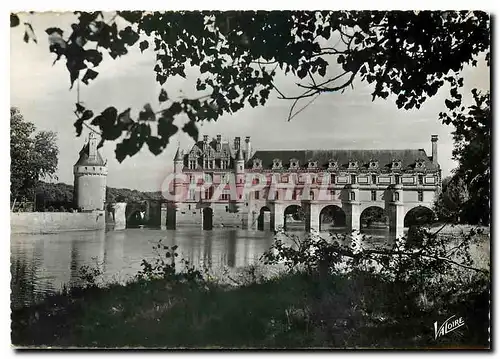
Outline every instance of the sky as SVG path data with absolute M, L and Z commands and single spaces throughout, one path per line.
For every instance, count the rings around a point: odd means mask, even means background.
M 392 99 L 371 101 L 372 86 L 358 81 L 343 93 L 323 94 L 310 106 L 289 122 L 287 118 L 292 102 L 278 99 L 275 92 L 264 107 L 246 108 L 233 115 L 225 115 L 216 122 L 204 123 L 200 128 L 200 135 L 206 134 L 213 138 L 220 133 L 225 140 L 232 141 L 235 136 L 251 136 L 253 149 L 386 149 L 423 148 L 430 156 L 432 133 L 439 136 L 438 155 L 444 177 L 457 165 L 451 158 L 453 146 L 452 127 L 439 123 L 438 114 L 445 109 L 444 101 L 449 91 L 444 87 L 418 110 L 399 110 Z M 29 19 L 36 32 L 38 44 L 22 42 L 24 27 L 11 29 L 10 74 L 11 105 L 19 107 L 26 120 L 34 123 L 38 130 L 57 131 L 60 154 L 57 174 L 59 182 L 73 184 L 73 166 L 88 134 L 85 129 L 81 137 L 77 137 L 73 124 L 75 120 L 74 109 L 77 96 L 75 88 L 70 91 L 69 74 L 63 61 L 51 66 L 55 55 L 49 52 L 45 28 L 54 26 L 67 30 L 74 19 L 72 14 L 41 13 L 30 16 L 26 15 L 21 20 Z M 120 111 L 130 107 L 137 113 L 146 102 L 157 108 L 160 87 L 154 79 L 155 53 L 150 49 L 141 54 L 137 47 L 127 55 L 114 61 L 107 56 L 98 69 L 99 75 L 89 86 L 81 85 L 80 100 L 97 114 L 112 104 Z M 100 152 L 108 162 L 108 186 L 153 191 L 160 190 L 165 175 L 171 170 L 177 145 L 188 151 L 194 141 L 180 131 L 162 154 L 154 157 L 146 146 L 132 158 L 128 157 L 120 164 L 115 158 L 115 142 L 107 142 Z M 489 70 L 480 57 L 477 67 L 464 68 L 464 93 L 469 95 L 472 88 L 490 89 Z M 188 79 L 174 78 L 168 80 L 166 88 L 170 96 L 191 93 L 196 78 L 188 74 Z M 279 75 L 276 86 L 290 95 L 297 91 L 296 78 Z M 470 102 L 470 96 L 466 95 L 466 102 Z

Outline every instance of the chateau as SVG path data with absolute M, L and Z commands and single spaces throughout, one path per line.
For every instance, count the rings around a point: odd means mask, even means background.
M 333 223 L 337 222 L 351 230 L 361 229 L 360 218 L 364 210 L 373 206 L 384 210 L 389 219 L 389 226 L 392 232 L 402 233 L 405 216 L 415 208 L 426 208 L 430 211 L 441 182 L 441 171 L 438 163 L 437 136 L 431 135 L 431 157 L 422 149 L 386 150 L 253 150 L 250 137 L 246 137 L 243 145 L 239 136 L 231 143 L 222 140 L 221 134 L 210 140 L 206 134 L 202 140 L 194 144 L 187 154 L 178 149 L 174 159 L 175 177 L 170 188 L 171 195 L 162 211 L 162 226 L 169 228 L 191 224 L 210 229 L 214 226 L 236 226 L 249 229 L 266 228 L 276 230 L 280 227 L 286 227 L 291 217 L 290 213 L 303 212 L 306 230 L 323 230 L 323 218 L 334 216 Z

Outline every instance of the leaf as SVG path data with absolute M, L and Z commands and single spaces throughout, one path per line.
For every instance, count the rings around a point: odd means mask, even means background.
M 199 142 L 198 141 L 199 132 L 196 124 L 194 121 L 189 121 L 183 126 L 182 130 L 190 136 L 195 142 Z
M 77 136 L 78 138 L 81 135 L 83 126 L 83 121 L 81 119 L 77 119 L 79 120 L 75 121 L 74 126 L 76 130 Z
M 139 121 L 154 121 L 156 120 L 156 116 L 149 103 L 144 106 L 144 110 L 139 113 Z
M 76 112 L 78 113 L 82 113 L 85 109 L 86 108 L 79 103 L 76 103 Z
M 87 69 L 87 70 L 83 78 L 82 77 L 82 82 L 88 85 L 89 80 L 92 80 L 96 78 L 98 74 L 99 73 L 91 69 Z
M 163 143 L 168 144 L 169 140 L 170 137 L 176 134 L 178 130 L 177 126 L 173 124 L 173 118 L 169 118 L 164 115 L 164 116 L 159 119 L 158 124 L 158 133 L 161 138 L 162 138 L 163 142 Z
M 118 123 L 124 125 L 128 125 L 132 123 L 133 123 L 133 121 L 130 116 L 130 114 L 131 108 L 128 108 L 128 109 L 124 111 L 118 115 Z
M 138 33 L 133 30 L 130 26 L 127 26 L 127 27 L 119 32 L 119 34 L 122 39 L 124 43 L 130 46 L 134 45 L 139 39 L 139 37 Z
M 63 30 L 59 29 L 61 28 L 53 27 L 49 27 L 51 28 L 48 28 L 44 31 L 49 35 L 51 35 L 55 33 L 59 35 L 61 38 L 63 35 Z
M 162 142 L 158 137 L 154 136 L 150 136 L 147 138 L 147 142 L 150 152 L 154 154 L 155 156 L 160 154 L 162 151 Z
M 89 61 L 90 62 L 95 66 L 98 66 L 102 60 L 103 58 L 102 53 L 94 49 L 90 49 L 85 51 L 85 60 Z
M 141 54 L 144 50 L 148 49 L 149 45 L 149 42 L 147 40 L 143 40 L 139 45 L 141 52 Z
M 10 16 L 10 27 L 15 27 L 19 25 L 20 23 L 19 17 L 15 14 L 11 13 Z
M 84 121 L 88 120 L 93 117 L 93 112 L 90 110 L 85 110 L 83 113 L 83 114 L 80 120 L 83 121 Z
M 29 42 L 29 36 L 27 32 L 27 31 L 24 32 L 23 41 L 27 43 Z
M 160 92 L 159 98 L 159 102 L 161 103 L 167 101 L 168 99 L 168 95 L 166 91 L 162 88 Z

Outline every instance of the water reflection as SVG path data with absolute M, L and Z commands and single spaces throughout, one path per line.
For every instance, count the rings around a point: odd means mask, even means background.
M 11 241 L 12 304 L 16 307 L 33 303 L 47 294 L 59 291 L 64 287 L 81 285 L 80 273 L 83 266 L 100 266 L 103 272 L 103 279 L 107 282 L 114 281 L 123 282 L 132 277 L 141 269 L 142 259 L 152 260 L 157 256 L 153 248 L 161 238 L 163 245 L 169 246 L 177 245 L 179 255 L 176 259 L 176 264 L 181 265 L 180 260 L 184 258 L 197 267 L 204 265 L 217 269 L 224 266 L 235 268 L 246 266 L 257 262 L 261 256 L 272 244 L 273 236 L 271 232 L 221 229 L 206 231 L 196 228 L 185 228 L 172 231 L 165 231 L 141 228 L 118 231 L 99 231 L 69 232 L 43 235 L 39 234 L 29 235 L 12 234 Z M 387 239 L 387 233 L 382 230 L 370 232 L 376 242 Z M 303 232 L 297 231 L 298 236 Z

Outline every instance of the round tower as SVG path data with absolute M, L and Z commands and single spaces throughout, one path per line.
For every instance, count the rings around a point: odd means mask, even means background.
M 106 188 L 107 170 L 106 163 L 101 156 L 97 149 L 98 141 L 97 136 L 92 132 L 90 132 L 89 139 L 80 152 L 80 156 L 74 167 L 74 202 L 76 207 L 82 209 L 83 211 L 104 210 L 104 205 L 106 198 Z

